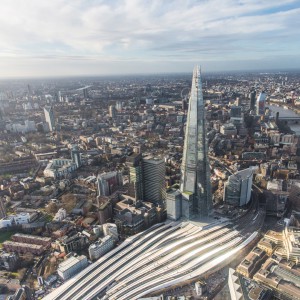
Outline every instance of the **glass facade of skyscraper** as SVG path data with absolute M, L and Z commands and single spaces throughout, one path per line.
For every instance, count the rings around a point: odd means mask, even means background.
M 212 202 L 210 178 L 210 171 L 208 159 L 205 122 L 205 106 L 203 98 L 201 77 L 200 68 L 196 66 L 193 73 L 191 93 L 189 101 L 189 106 L 185 134 L 185 139 L 184 148 L 181 171 L 181 182 L 180 189 L 182 193 L 182 215 L 184 218 L 191 219 L 200 216 L 207 216 L 212 206 Z

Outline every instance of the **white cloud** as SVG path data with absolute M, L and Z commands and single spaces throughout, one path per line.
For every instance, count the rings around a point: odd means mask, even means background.
M 237 57 L 243 59 L 256 57 L 261 58 L 267 51 L 275 50 L 279 53 L 286 54 L 290 51 L 296 52 L 296 47 L 291 46 L 300 34 L 299 13 L 296 0 L 286 0 L 283 5 L 282 0 L 213 0 L 199 1 L 177 0 L 169 1 L 153 0 L 149 1 L 135 0 L 89 0 L 53 0 L 49 1 L 33 0 L 2 0 L 0 14 L 0 55 L 2 62 L 8 65 L 10 61 L 4 62 L 5 58 L 13 57 L 17 59 L 35 59 L 39 57 L 44 60 L 59 59 L 63 61 L 87 58 L 96 61 L 120 61 L 136 60 L 155 61 L 163 58 L 170 61 L 179 60 L 215 59 L 220 60 Z M 281 12 L 281 6 L 285 11 Z

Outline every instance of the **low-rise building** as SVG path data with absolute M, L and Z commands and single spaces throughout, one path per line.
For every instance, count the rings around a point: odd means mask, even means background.
M 113 241 L 117 241 L 119 240 L 118 231 L 116 224 L 110 223 L 105 223 L 107 224 L 103 224 L 103 232 L 105 236 L 109 235 L 110 236 L 115 240 Z
M 278 265 L 273 259 L 269 258 L 262 266 L 260 270 L 255 274 L 253 278 L 258 282 L 262 284 L 271 288 L 275 294 L 279 299 L 299 299 L 300 291 L 300 283 L 299 276 L 295 276 L 292 272 Z
M 1 251 L 0 254 L 0 266 L 4 268 L 9 271 L 11 271 L 15 270 L 19 259 L 19 257 L 17 253 L 8 253 Z
M 251 279 L 254 274 L 259 268 L 262 262 L 267 256 L 266 257 L 266 252 L 257 247 L 255 247 L 246 257 L 240 264 L 237 269 L 237 273 L 238 272 L 244 276 L 245 276 Z
M 52 245 L 53 248 L 58 250 L 62 252 L 69 253 L 73 251 L 77 252 L 76 251 L 84 249 L 87 245 L 88 239 L 86 235 L 79 233 L 76 234 L 71 236 L 65 236 L 55 241 Z
M 57 270 L 57 272 L 60 278 L 64 279 L 62 280 L 66 280 L 68 279 L 75 275 L 85 268 L 88 264 L 87 257 L 83 255 L 76 257 L 73 256 L 67 259 L 63 262 L 59 264 L 59 266 Z
M 131 235 L 139 232 L 145 229 L 162 220 L 162 216 L 164 212 L 164 209 L 160 207 L 156 207 L 153 203 L 140 201 L 136 201 L 132 198 L 124 195 L 125 199 L 118 202 L 115 206 L 115 222 L 117 226 L 120 233 L 126 235 Z
M 23 212 L 15 215 L 12 215 L 14 219 L 15 224 L 18 225 L 25 224 L 29 223 L 30 219 L 30 213 Z
M 231 123 L 229 123 L 222 125 L 220 128 L 220 133 L 227 136 L 231 135 L 235 135 L 237 134 L 237 130 L 235 126 Z
M 42 237 L 34 235 L 25 234 L 19 233 L 15 233 L 11 238 L 13 241 L 23 243 L 27 243 L 31 244 L 42 245 L 46 247 L 49 247 L 51 243 L 51 238 L 47 237 Z
M 66 210 L 64 208 L 60 208 L 55 215 L 53 219 L 53 221 L 59 221 L 59 222 L 64 220 L 66 218 L 67 214 Z
M 17 252 L 23 254 L 27 253 L 31 253 L 35 255 L 40 255 L 45 251 L 45 247 L 42 245 L 37 245 L 33 244 L 16 242 L 10 241 L 5 241 L 3 244 L 4 251 L 5 250 L 11 252 Z
M 13 215 L 10 215 L 4 218 L 0 219 L 0 228 L 6 228 L 18 225 L 28 224 L 30 222 L 31 218 L 31 217 L 30 213 L 29 213 L 24 212 Z
M 91 260 L 95 260 L 99 258 L 111 250 L 114 246 L 114 240 L 112 236 L 108 235 L 102 239 L 91 245 L 90 244 L 89 251 L 89 256 Z
M 281 247 L 283 246 L 283 236 L 281 232 L 278 232 L 270 230 L 266 232 L 265 237 L 266 238 L 271 241 L 275 243 L 276 246 Z
M 265 238 L 263 238 L 259 241 L 257 245 L 260 249 L 264 251 L 270 256 L 274 251 L 276 247 L 276 244 L 272 241 L 270 239 L 263 237 Z
M 7 217 L 0 219 L 0 229 L 2 228 L 6 228 L 10 227 L 14 225 L 14 218 L 10 216 L 7 216 Z
M 47 166 L 44 171 L 45 178 L 46 177 L 51 177 L 55 179 L 60 178 L 68 177 L 69 176 L 78 168 L 77 164 L 72 161 L 74 160 L 66 159 L 53 159 Z

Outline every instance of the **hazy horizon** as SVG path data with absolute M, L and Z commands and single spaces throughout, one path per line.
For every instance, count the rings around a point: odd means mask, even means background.
M 18 76 L 4 77 L 0 77 L 0 81 L 13 80 L 22 80 L 57 79 L 65 79 L 80 78 L 84 79 L 95 78 L 107 78 L 124 77 L 147 76 L 183 76 L 181 75 L 191 76 L 193 72 L 193 69 L 189 71 L 175 72 L 177 71 L 171 72 L 150 72 L 142 73 L 138 72 L 134 73 L 127 73 L 119 74 L 121 73 L 103 74 L 93 74 L 75 75 L 77 74 L 71 75 L 57 75 L 27 76 Z M 246 70 L 230 70 L 202 71 L 202 75 L 206 76 L 209 75 L 222 75 L 247 74 L 245 73 L 254 74 L 277 74 L 300 73 L 300 68 L 296 68 L 284 69 L 268 69 Z
M 277 70 L 300 69 L 300 17 L 300 0 L 294 0 L 211 0 L 207 1 L 179 0 L 167 1 L 151 0 L 147 1 L 135 0 L 93 0 L 89 1 L 79 0 L 68 1 L 64 0 L 41 1 L 37 0 L 3 0 L 1 4 L 0 19 L 1 28 L 0 37 L 0 78 L 26 78 L 82 76 L 99 76 L 164 73 L 190 73 L 195 64 L 200 64 L 204 72 Z

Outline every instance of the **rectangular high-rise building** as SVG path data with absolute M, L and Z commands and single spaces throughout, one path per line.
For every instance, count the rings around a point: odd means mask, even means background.
M 136 200 L 141 200 L 158 204 L 163 204 L 166 199 L 165 177 L 166 169 L 164 160 L 154 157 L 142 157 L 142 154 L 133 153 L 127 157 L 127 164 L 129 168 L 129 179 L 128 194 Z
M 148 201 L 154 203 L 160 203 L 164 202 L 166 198 L 165 179 L 165 175 L 166 171 L 165 164 L 164 160 L 150 157 L 146 157 L 142 159 L 143 183 L 143 189 L 144 195 L 143 197 L 144 201 Z
M 129 180 L 128 193 L 129 195 L 137 200 L 143 200 L 144 193 L 143 190 L 143 185 L 142 164 L 142 154 L 138 153 L 133 153 L 127 157 L 127 164 L 129 168 Z
M 212 207 L 212 202 L 210 176 L 210 170 L 208 157 L 205 122 L 205 106 L 203 98 L 201 76 L 200 69 L 197 65 L 194 70 L 193 74 L 191 91 L 190 95 L 185 134 L 184 147 L 181 170 L 181 181 L 180 188 L 182 195 L 182 218 L 191 219 L 201 216 L 207 216 Z
M 224 197 L 223 199 L 226 204 L 230 204 L 236 206 L 241 206 L 245 205 L 250 201 L 251 197 L 253 174 L 257 168 L 251 166 L 250 168 L 239 171 L 229 177 L 227 182 L 225 183 L 224 190 Z
M 83 90 L 83 94 L 84 98 L 88 99 L 89 97 L 88 88 L 84 88 Z
M 253 89 L 249 95 L 250 101 L 250 110 L 254 111 L 255 107 L 256 97 L 256 91 L 254 90 Z
M 261 116 L 265 114 L 265 108 L 266 100 L 266 96 L 265 92 L 261 92 L 258 97 L 257 100 L 257 115 L 260 115 Z

